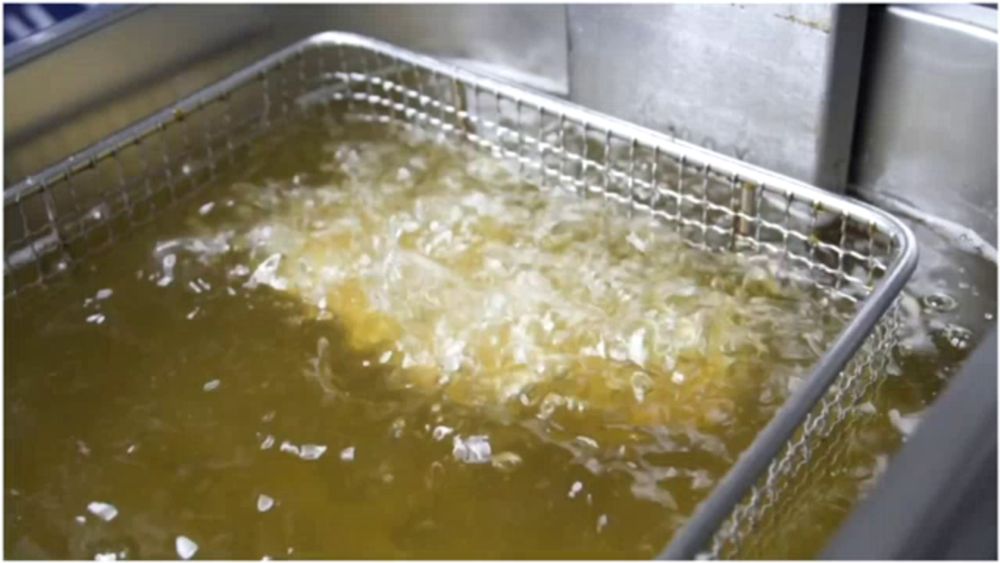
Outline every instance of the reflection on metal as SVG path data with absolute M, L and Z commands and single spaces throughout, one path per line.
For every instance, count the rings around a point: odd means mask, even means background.
M 573 101 L 833 190 L 845 187 L 867 11 L 863 6 L 802 5 L 645 5 L 641 6 L 573 6 L 569 7 L 571 96 Z
M 143 6 L 117 5 L 94 5 L 79 13 L 56 23 L 49 15 L 49 22 L 35 22 L 39 23 L 49 23 L 38 31 L 31 34 L 5 46 L 4 59 L 4 73 L 15 68 L 87 34 L 113 23 L 143 8 Z M 26 4 L 21 8 L 29 13 L 32 7 L 41 10 L 42 15 L 47 13 L 40 5 Z
M 212 6 L 153 6 L 131 12 L 112 25 L 102 27 L 70 43 L 20 65 L 5 74 L 4 134 L 5 180 L 17 180 L 29 171 L 61 159 L 121 127 L 152 113 L 175 99 L 221 77 L 263 53 L 260 38 L 272 25 L 261 6 L 226 7 Z
M 568 89 L 566 8 L 559 5 L 341 5 L 327 6 L 328 28 L 354 32 L 381 39 L 482 71 L 508 78 L 550 93 L 566 95 Z
M 997 195 L 997 55 L 996 11 L 982 6 L 955 6 L 941 7 L 890 7 L 875 20 L 870 66 L 862 96 L 857 146 L 852 169 L 852 182 L 860 193 L 896 199 L 946 220 L 968 227 L 996 247 Z
M 314 33 L 334 29 L 358 31 L 449 60 L 458 65 L 506 78 L 552 94 L 564 95 L 568 92 L 565 7 L 559 6 L 493 5 L 403 6 L 351 5 L 218 5 L 206 6 L 160 5 L 131 10 L 112 25 L 94 29 L 57 49 L 27 57 L 5 75 L 5 183 L 10 186 L 29 172 L 56 162 L 68 155 L 269 53 Z M 50 87 L 57 76 L 59 88 Z

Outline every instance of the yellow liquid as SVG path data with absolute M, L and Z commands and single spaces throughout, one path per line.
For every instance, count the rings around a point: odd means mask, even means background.
M 524 184 L 489 158 L 394 130 L 323 125 L 256 157 L 240 179 L 214 186 L 145 227 L 59 284 L 9 301 L 6 318 L 6 550 L 13 557 L 177 557 L 179 535 L 195 543 L 200 558 L 650 557 L 658 553 L 768 420 L 841 328 L 845 314 L 813 295 L 778 281 L 769 260 L 698 252 L 683 244 L 670 227 L 602 200 Z M 854 490 L 864 475 L 851 475 L 842 490 Z

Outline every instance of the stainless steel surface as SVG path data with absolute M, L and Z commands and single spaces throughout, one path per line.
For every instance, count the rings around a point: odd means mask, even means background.
M 452 4 L 448 5 L 357 5 L 341 4 L 324 7 L 327 27 L 366 35 L 455 62 L 478 71 L 485 71 L 549 93 L 566 95 L 569 87 L 567 41 L 566 8 L 561 5 Z
M 29 61 L 52 51 L 87 34 L 112 24 L 140 9 L 142 6 L 114 5 L 94 5 L 84 12 L 45 28 L 27 37 L 6 45 L 4 51 L 4 70 L 8 71 Z
M 864 35 L 866 6 L 802 5 L 692 5 L 569 6 L 571 99 L 582 104 L 835 191 L 842 191 L 846 183 Z
M 865 197 L 899 201 L 915 209 L 970 229 L 996 247 L 997 205 L 997 10 L 981 6 L 956 5 L 952 6 L 889 6 L 878 18 L 873 30 L 870 66 L 861 100 L 857 150 L 853 165 L 853 184 Z
M 567 91 L 565 10 L 558 6 L 482 5 L 433 6 L 315 5 L 223 5 L 201 6 L 164 5 L 133 8 L 111 26 L 102 27 L 63 46 L 5 70 L 5 179 L 8 186 L 31 172 L 47 166 L 174 101 L 293 41 L 327 29 L 358 30 L 524 83 L 535 88 L 562 94 Z
M 855 302 L 858 312 L 805 380 L 697 512 L 671 551 L 689 556 L 713 534 L 738 550 L 738 538 L 717 527 L 728 516 L 741 525 L 771 504 L 752 502 L 738 506 L 766 470 L 770 497 L 781 496 L 781 478 L 801 471 L 812 440 L 828 441 L 854 400 L 883 374 L 878 362 L 885 358 L 895 327 L 895 300 L 917 262 L 913 234 L 896 219 L 869 206 L 628 123 L 373 40 L 349 34 L 325 33 L 290 47 L 5 190 L 5 288 L 9 298 L 23 288 L 51 280 L 155 215 L 158 209 L 205 185 L 224 168 L 238 166 L 242 146 L 249 140 L 280 129 L 281 123 L 335 105 L 352 118 L 404 122 L 436 131 L 455 142 L 468 143 L 510 163 L 529 180 L 604 197 L 673 225 L 691 245 L 709 250 L 773 254 L 781 257 L 785 276 L 814 286 L 829 298 Z M 799 428 L 804 434 L 792 444 L 788 441 Z M 823 224 L 835 226 L 831 233 L 816 229 Z
M 150 6 L 133 13 L 113 25 L 102 28 L 73 42 L 70 48 L 59 49 L 5 72 L 4 133 L 5 180 L 16 181 L 31 171 L 57 161 L 97 140 L 253 60 L 276 46 L 262 45 L 261 38 L 272 25 L 263 7 L 178 6 L 174 7 Z

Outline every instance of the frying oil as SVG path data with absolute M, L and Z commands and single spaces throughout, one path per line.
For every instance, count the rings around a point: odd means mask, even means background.
M 702 252 L 688 247 L 670 226 L 595 197 L 527 184 L 489 157 L 408 131 L 375 126 L 315 124 L 288 141 L 256 153 L 249 168 L 169 211 L 58 284 L 19 295 L 5 316 L 6 466 L 6 549 L 19 557 L 403 558 L 648 557 L 656 555 L 776 411 L 843 327 L 851 312 L 778 277 L 781 266 L 770 258 Z M 879 468 L 879 453 L 899 443 L 887 401 L 870 414 L 886 418 L 874 447 L 832 478 L 826 498 L 853 498 Z M 789 549 L 793 553 L 815 550 L 821 533 Z M 931 310 L 951 303 L 938 296 L 923 301 Z M 947 341 L 969 340 L 952 328 Z

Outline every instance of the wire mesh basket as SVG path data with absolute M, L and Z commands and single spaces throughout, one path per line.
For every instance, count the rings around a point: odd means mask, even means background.
M 838 454 L 837 437 L 847 431 L 856 405 L 880 381 L 899 320 L 896 299 L 916 265 L 917 253 L 913 235 L 899 221 L 877 209 L 560 100 L 536 94 L 361 36 L 330 31 L 299 42 L 5 190 L 4 295 L 9 302 L 27 288 L 52 281 L 173 204 L 241 165 L 249 144 L 291 122 L 335 110 L 353 119 L 418 126 L 453 142 L 472 145 L 512 166 L 526 181 L 565 188 L 619 202 L 630 212 L 647 212 L 676 228 L 688 244 L 707 252 L 763 253 L 778 256 L 790 275 L 856 310 L 851 320 L 807 377 L 668 546 L 666 557 L 744 557 L 774 554 L 774 534 L 802 491 L 809 491 L 811 468 Z

